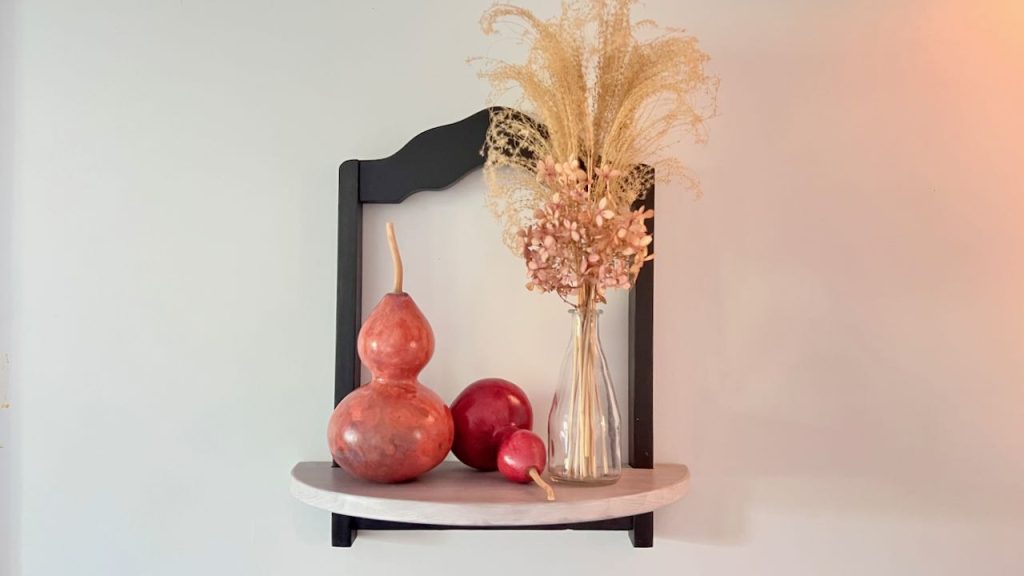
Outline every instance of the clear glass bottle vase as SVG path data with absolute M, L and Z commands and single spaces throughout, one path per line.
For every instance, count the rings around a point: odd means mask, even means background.
M 548 421 L 548 471 L 553 482 L 602 485 L 616 482 L 621 475 L 620 428 L 620 417 L 613 385 L 599 336 L 599 320 L 601 311 L 595 308 L 571 309 L 571 336 L 562 367 L 558 388 L 554 397 Z

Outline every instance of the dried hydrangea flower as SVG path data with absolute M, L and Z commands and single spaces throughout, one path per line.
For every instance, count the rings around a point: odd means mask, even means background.
M 644 208 L 612 210 L 608 196 L 603 195 L 596 199 L 593 193 L 594 183 L 575 159 L 559 164 L 549 158 L 537 163 L 537 178 L 552 187 L 553 193 L 550 200 L 534 211 L 534 221 L 516 233 L 522 255 L 527 263 L 528 289 L 556 293 L 563 298 L 584 293 L 599 302 L 605 301 L 604 292 L 611 288 L 631 288 L 644 263 L 650 260 L 649 247 L 653 240 L 646 227 L 645 220 L 653 216 L 653 211 Z M 598 179 L 606 181 L 618 177 L 621 172 L 605 164 L 597 172 Z M 593 302 L 577 302 L 582 307 Z

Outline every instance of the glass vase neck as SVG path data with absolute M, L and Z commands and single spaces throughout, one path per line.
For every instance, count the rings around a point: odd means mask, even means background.
M 584 332 L 590 334 L 593 339 L 599 340 L 599 320 L 604 311 L 597 308 L 584 309 L 572 308 L 568 310 L 570 317 L 571 334 L 573 339 L 577 338 Z

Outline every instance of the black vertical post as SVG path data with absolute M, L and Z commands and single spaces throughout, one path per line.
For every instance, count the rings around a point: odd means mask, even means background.
M 343 163 L 339 169 L 337 289 L 336 302 L 336 358 L 334 400 L 335 406 L 359 384 L 361 367 L 357 354 L 356 340 L 361 322 L 361 274 L 362 206 L 359 196 L 359 160 L 351 160 Z M 351 547 L 356 535 L 354 518 L 332 513 L 332 545 L 336 547 Z
M 356 519 L 349 516 L 332 513 L 332 546 L 336 547 L 351 548 L 357 535 L 356 525 Z
M 631 468 L 653 469 L 653 378 L 654 260 L 643 267 L 629 296 L 629 325 L 628 361 L 629 379 L 628 393 L 629 437 L 628 457 Z M 633 529 L 629 532 L 634 547 L 653 547 L 653 512 L 633 516 Z M 634 204 L 634 208 L 644 207 L 654 209 L 653 167 L 644 167 L 652 173 L 652 183 L 645 196 Z M 647 222 L 649 234 L 654 234 L 654 218 Z M 654 243 L 648 248 L 654 254 Z

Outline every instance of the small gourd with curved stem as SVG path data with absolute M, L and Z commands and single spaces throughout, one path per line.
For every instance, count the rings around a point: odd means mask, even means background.
M 393 292 L 384 295 L 362 326 L 357 343 L 358 354 L 371 373 L 371 380 L 353 391 L 340 402 L 331 417 L 328 428 L 328 442 L 334 461 L 347 472 L 366 480 L 390 483 L 411 480 L 434 468 L 447 456 L 454 438 L 454 425 L 449 409 L 438 395 L 418 381 L 418 376 L 434 352 L 434 337 L 430 325 L 411 297 L 403 291 L 403 275 L 401 259 L 392 224 L 387 223 L 387 233 L 394 266 L 395 283 Z

